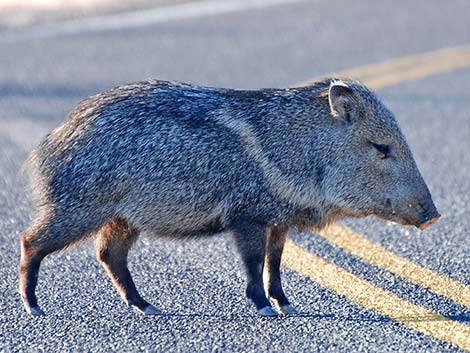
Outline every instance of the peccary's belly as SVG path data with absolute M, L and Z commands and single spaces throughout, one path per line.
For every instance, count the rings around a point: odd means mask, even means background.
M 231 193 L 234 188 L 233 173 L 227 173 L 222 170 L 209 170 L 193 165 L 188 160 L 185 169 L 176 165 L 169 166 L 161 165 L 156 168 L 152 168 L 152 173 L 144 172 L 139 177 L 138 173 L 134 174 L 132 182 L 128 184 L 129 188 L 125 196 L 118 205 L 118 213 L 124 216 L 135 226 L 150 234 L 176 236 L 196 235 L 204 233 L 216 233 L 222 231 L 224 219 L 230 206 Z M 152 165 L 157 167 L 157 162 Z
M 204 187 L 199 188 L 195 185 L 185 185 L 179 184 L 179 189 L 174 185 L 160 185 L 151 191 L 143 189 L 128 196 L 121 202 L 119 212 L 124 216 L 135 226 L 151 235 L 162 236 L 187 236 L 221 232 L 224 228 L 223 223 L 227 212 L 221 192 L 210 192 Z

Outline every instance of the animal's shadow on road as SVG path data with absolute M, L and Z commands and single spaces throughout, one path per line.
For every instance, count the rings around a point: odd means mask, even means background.
M 361 314 L 345 316 L 338 314 L 310 313 L 305 313 L 282 315 L 271 317 L 263 317 L 255 313 L 249 314 L 219 314 L 191 313 L 187 314 L 169 313 L 162 313 L 154 316 L 156 318 L 181 319 L 214 319 L 226 321 L 238 321 L 246 319 L 277 320 L 309 319 L 314 320 L 348 321 L 357 322 L 374 322 L 381 323 L 398 321 L 401 322 L 419 322 L 442 321 L 446 321 L 450 320 L 458 322 L 466 323 L 470 322 L 470 315 L 462 314 L 442 316 L 437 314 L 414 316 L 380 317 L 382 316 L 371 314 Z

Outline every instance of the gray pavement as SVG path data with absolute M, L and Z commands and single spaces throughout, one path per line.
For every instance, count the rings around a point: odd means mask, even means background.
M 380 1 L 315 0 L 174 22 L 118 31 L 28 40 L 0 41 L 0 352 L 41 351 L 274 351 L 377 351 L 460 351 L 456 346 L 412 330 L 371 310 L 366 309 L 290 270 L 284 270 L 285 288 L 303 315 L 271 319 L 259 318 L 244 299 L 244 275 L 231 238 L 223 236 L 180 242 L 142 237 L 130 254 L 130 269 L 143 296 L 162 310 L 164 316 L 144 317 L 126 308 L 96 260 L 90 242 L 47 257 L 42 268 L 38 290 L 39 301 L 48 315 L 41 319 L 25 315 L 17 293 L 18 237 L 32 216 L 33 208 L 19 170 L 28 152 L 46 132 L 57 125 L 80 99 L 114 85 L 150 78 L 171 79 L 206 85 L 248 88 L 285 86 L 327 73 L 409 54 L 470 42 L 468 22 L 469 4 L 466 0 L 445 2 L 419 0 L 410 2 Z M 423 233 L 374 219 L 348 220 L 343 222 L 370 239 L 418 264 L 470 285 L 469 199 L 470 147 L 470 69 L 464 69 L 382 89 L 379 93 L 395 113 L 409 141 L 444 219 Z M 314 234 L 292 234 L 293 240 L 308 250 L 408 300 L 469 325 L 470 310 L 364 262 L 328 244 Z
M 35 26 L 61 22 L 78 19 L 85 19 L 94 16 L 107 15 L 135 11 L 148 10 L 165 6 L 179 5 L 180 4 L 194 2 L 201 0 L 134 0 L 130 1 L 110 0 L 73 0 L 63 1 L 47 0 L 37 1 L 33 0 L 19 1 L 7 1 L 0 1 L 0 32 L 29 28 Z

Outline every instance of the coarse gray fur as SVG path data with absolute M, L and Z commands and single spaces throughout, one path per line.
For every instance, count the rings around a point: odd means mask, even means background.
M 227 232 L 233 233 L 248 272 L 248 297 L 254 301 L 260 313 L 273 314 L 259 287 L 265 254 L 276 278 L 286 232 L 291 228 L 320 228 L 343 216 L 361 217 L 372 215 L 406 224 L 420 226 L 439 217 L 429 192 L 418 170 L 409 148 L 393 115 L 372 92 L 358 81 L 326 79 L 306 87 L 249 91 L 203 87 L 180 83 L 152 80 L 115 88 L 88 98 L 79 103 L 64 123 L 47 135 L 29 158 L 28 164 L 38 205 L 38 215 L 22 237 L 22 261 L 20 268 L 23 298 L 29 311 L 39 310 L 34 295 L 35 278 L 30 259 L 37 255 L 37 269 L 43 257 L 90 235 L 98 234 L 97 253 L 119 290 L 120 267 L 108 264 L 99 253 L 109 255 L 111 245 L 120 234 L 132 234 L 132 240 L 143 230 L 150 236 L 182 237 Z M 140 298 L 121 287 L 121 295 L 131 305 Z M 120 256 L 125 258 L 133 240 L 129 241 L 122 248 Z M 273 292 L 281 292 L 280 279 L 274 281 Z M 282 292 L 280 307 L 290 305 Z M 277 250 L 273 261 L 268 260 L 273 245 Z M 146 301 L 136 307 L 145 312 Z

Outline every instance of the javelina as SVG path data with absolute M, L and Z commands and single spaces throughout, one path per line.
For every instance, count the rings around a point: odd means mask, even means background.
M 41 260 L 50 253 L 92 235 L 96 238 L 97 256 L 125 302 L 143 313 L 154 314 L 159 312 L 139 295 L 127 267 L 127 254 L 141 231 L 153 236 L 183 237 L 224 232 L 232 234 L 247 271 L 247 294 L 261 315 L 277 315 L 270 303 L 269 297 L 283 314 L 296 312 L 281 288 L 279 266 L 288 229 L 320 228 L 343 216 L 360 217 L 375 215 L 384 219 L 424 228 L 440 217 L 394 116 L 369 89 L 360 83 L 348 80 L 327 79 L 307 87 L 250 91 L 212 88 L 162 81 L 149 81 L 118 87 L 83 100 L 63 124 L 48 134 L 28 159 L 38 202 L 38 215 L 21 237 L 20 290 L 27 312 L 36 315 L 44 314 L 37 304 L 35 289 Z M 263 285 L 264 264 L 268 273 L 267 294 Z

